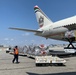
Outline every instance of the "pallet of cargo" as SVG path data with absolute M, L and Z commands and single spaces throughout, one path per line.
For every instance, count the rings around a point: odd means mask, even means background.
M 61 66 L 65 64 L 66 62 L 67 61 L 63 59 L 56 56 L 36 56 L 35 58 L 35 62 L 36 66 L 39 66 L 49 64 L 57 65 Z

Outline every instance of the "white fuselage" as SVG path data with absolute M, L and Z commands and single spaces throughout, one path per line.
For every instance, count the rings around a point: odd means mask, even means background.
M 68 29 L 64 27 L 59 26 L 59 27 L 54 26 L 52 25 L 54 24 L 50 25 L 40 28 L 39 30 L 44 31 L 41 33 L 36 33 L 36 35 L 41 36 L 46 38 L 59 39 L 61 40 L 64 36 L 65 32 L 69 30 Z
M 65 27 L 65 26 L 76 23 L 76 16 L 73 17 L 65 19 L 52 23 L 49 25 L 44 26 L 37 30 L 44 31 L 41 33 L 36 33 L 36 35 L 41 36 L 46 38 L 50 38 L 54 39 L 63 40 L 61 39 L 65 37 L 65 32 L 69 31 L 67 30 L 69 29 Z

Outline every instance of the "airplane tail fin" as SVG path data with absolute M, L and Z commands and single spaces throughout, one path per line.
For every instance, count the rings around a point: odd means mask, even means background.
M 53 23 L 42 10 L 36 5 L 34 8 L 35 14 L 36 14 L 37 22 L 39 23 L 39 27 L 42 27 L 50 24 Z

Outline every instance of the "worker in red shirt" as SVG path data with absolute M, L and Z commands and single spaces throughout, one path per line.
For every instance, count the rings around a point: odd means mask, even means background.
M 19 51 L 18 50 L 18 46 L 15 46 L 14 51 L 14 57 L 12 61 L 13 64 L 16 59 L 16 63 L 20 63 L 18 61 L 18 57 Z

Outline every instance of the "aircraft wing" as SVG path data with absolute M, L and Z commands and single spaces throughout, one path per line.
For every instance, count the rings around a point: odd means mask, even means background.
M 76 24 L 74 23 L 75 24 L 70 24 L 62 27 L 65 27 L 69 30 L 76 30 Z
M 14 28 L 10 27 L 9 29 L 18 30 L 24 31 L 33 32 L 42 33 L 42 31 L 36 30 L 27 29 L 19 28 Z

